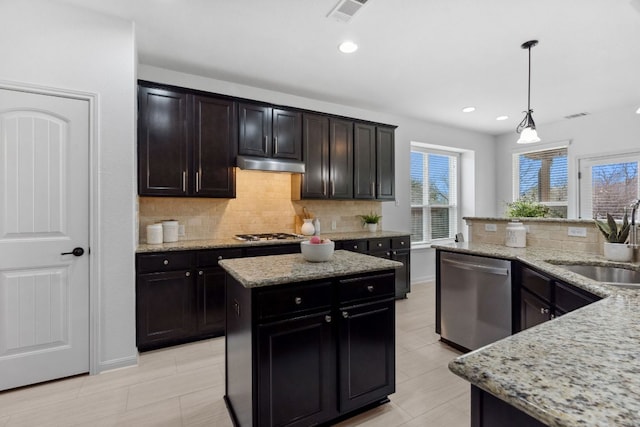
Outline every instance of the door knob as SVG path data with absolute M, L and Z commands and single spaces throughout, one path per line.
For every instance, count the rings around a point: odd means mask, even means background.
M 70 252 L 61 253 L 61 255 L 67 255 L 71 254 L 77 257 L 82 256 L 84 253 L 84 249 L 81 247 L 76 247 Z

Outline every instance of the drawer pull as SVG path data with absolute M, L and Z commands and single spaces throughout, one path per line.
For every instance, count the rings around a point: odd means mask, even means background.
M 368 285 L 367 287 L 367 291 L 371 293 L 374 291 L 374 286 L 372 285 Z
M 543 314 L 547 314 L 549 313 L 549 309 L 547 308 L 542 307 L 540 310 L 540 313 Z
M 190 277 L 191 275 L 191 273 L 190 272 L 186 272 L 185 275 L 186 277 Z
M 406 242 L 402 241 L 400 242 L 401 246 L 404 246 L 406 244 L 404 243 Z
M 164 265 L 168 265 L 169 263 L 169 262 L 166 258 L 163 262 Z
M 355 245 L 354 244 L 353 249 L 358 249 L 358 247 L 359 246 Z
M 328 324 L 329 323 L 332 321 L 332 317 L 329 315 L 325 315 L 325 320 Z
M 201 269 L 198 273 L 201 277 L 204 273 Z
M 223 258 L 222 254 L 221 256 L 220 254 L 217 258 L 218 260 L 222 260 Z
M 382 243 L 378 243 L 377 245 L 378 247 L 382 247 Z
M 343 318 L 345 318 L 345 319 L 349 317 L 349 313 L 347 311 L 343 311 L 342 314 Z
M 296 305 L 301 305 L 302 303 L 302 298 L 300 297 L 295 297 L 294 301 Z

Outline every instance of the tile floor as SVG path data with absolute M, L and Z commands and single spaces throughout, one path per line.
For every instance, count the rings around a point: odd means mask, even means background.
M 101 427 L 112 426 L 206 426 L 225 427 L 232 426 L 222 398 L 224 391 L 224 338 L 219 338 L 142 354 L 137 367 L 116 370 L 93 376 L 83 376 L 0 393 L 0 427 L 89 426 Z M 397 301 L 396 393 L 390 396 L 390 402 L 339 424 L 340 427 L 354 426 L 409 427 L 469 427 L 469 384 L 448 371 L 446 364 L 459 353 L 440 343 L 434 331 L 435 307 L 434 282 L 414 284 L 408 299 Z

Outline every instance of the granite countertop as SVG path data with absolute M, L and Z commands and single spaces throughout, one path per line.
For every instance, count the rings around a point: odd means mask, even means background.
M 217 239 L 183 240 L 173 243 L 165 243 L 157 245 L 151 245 L 144 243 L 138 245 L 137 253 L 193 250 L 204 249 L 231 248 L 251 247 L 264 245 L 285 244 L 299 244 L 300 241 L 307 239 L 312 236 L 306 236 L 296 240 L 272 240 L 256 241 L 252 242 L 248 241 L 241 241 L 233 238 Z M 409 236 L 408 232 L 385 231 L 369 232 L 364 230 L 356 232 L 326 233 L 322 233 L 321 237 L 337 241 L 346 240 L 378 238 L 387 238 L 405 236 Z
M 450 370 L 475 385 L 550 426 L 640 426 L 640 291 L 617 288 L 570 272 L 549 262 L 617 264 L 640 270 L 639 264 L 612 263 L 599 256 L 540 248 L 526 248 L 518 249 L 486 244 L 460 243 L 453 245 L 439 245 L 438 249 L 518 260 L 604 298 L 597 302 L 459 357 L 449 364 Z
M 403 263 L 343 250 L 334 251 L 332 259 L 326 262 L 309 262 L 304 260 L 301 254 L 295 254 L 240 258 L 223 260 L 218 263 L 232 276 L 247 288 L 261 287 L 355 274 L 399 268 Z

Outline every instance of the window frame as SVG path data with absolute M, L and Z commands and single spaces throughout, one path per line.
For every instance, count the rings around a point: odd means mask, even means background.
M 433 148 L 426 144 L 411 142 L 410 147 L 410 157 L 413 152 L 421 153 L 424 155 L 441 155 L 455 158 L 456 167 L 455 168 L 455 205 L 450 204 L 448 205 L 429 205 L 431 204 L 413 205 L 411 202 L 411 187 L 409 190 L 409 196 L 410 212 L 415 208 L 421 208 L 428 211 L 429 215 L 423 215 L 423 223 L 427 227 L 423 227 L 423 236 L 428 238 L 418 242 L 411 241 L 411 248 L 427 248 L 436 243 L 441 244 L 455 242 L 455 235 L 460 232 L 461 198 L 461 152 L 452 150 Z M 450 234 L 454 237 L 440 238 L 432 239 L 432 234 L 430 209 L 435 207 L 446 207 L 450 209 L 455 209 L 455 218 L 449 220 L 449 224 L 455 229 Z M 410 186 L 411 184 L 411 175 L 410 177 Z M 427 203 L 429 198 L 427 196 Z
M 581 219 L 592 219 L 593 207 L 591 195 L 592 187 L 591 176 L 591 171 L 587 174 L 583 173 L 583 169 L 607 164 L 624 163 L 628 163 L 632 161 L 638 162 L 638 174 L 640 175 L 640 150 L 623 151 L 612 153 L 585 156 L 577 158 L 577 217 Z M 640 198 L 640 176 L 638 178 L 637 198 Z M 588 190 L 589 194 L 584 193 Z
M 512 150 L 512 196 L 511 201 L 517 201 L 520 197 L 520 156 L 524 154 L 566 149 L 567 153 L 567 193 L 565 201 L 540 201 L 539 203 L 549 207 L 566 207 L 566 218 L 569 218 L 570 206 L 570 167 L 570 149 L 571 141 L 562 141 L 560 142 L 552 143 L 540 145 L 519 147 Z

